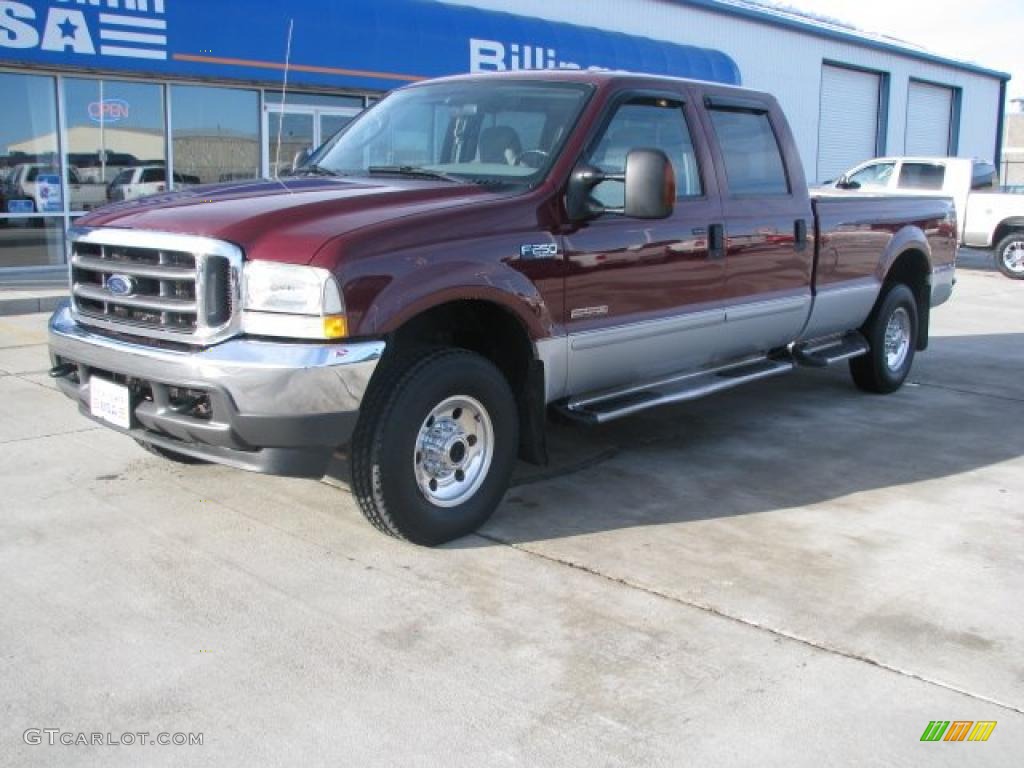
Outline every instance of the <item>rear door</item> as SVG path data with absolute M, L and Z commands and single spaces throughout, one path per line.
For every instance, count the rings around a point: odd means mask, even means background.
M 813 237 L 814 221 L 802 166 L 785 119 L 773 98 L 754 94 L 735 95 L 726 89 L 707 88 L 703 111 L 722 194 L 725 250 L 725 282 L 723 293 L 729 336 L 723 353 L 729 357 L 759 353 L 784 346 L 798 337 L 809 315 L 814 257 Z
M 721 219 L 717 182 L 698 113 L 687 90 L 672 91 L 624 90 L 610 100 L 606 114 L 580 159 L 609 173 L 622 173 L 629 150 L 641 148 L 662 149 L 672 161 L 677 180 L 677 199 L 673 215 L 663 220 L 635 219 L 610 211 L 577 226 L 563 237 L 567 266 L 565 319 L 569 334 L 569 391 L 575 394 L 644 379 L 705 364 L 718 347 L 714 336 L 723 328 L 724 316 L 720 306 L 725 277 L 723 261 L 709 255 L 708 230 Z M 610 181 L 595 186 L 592 199 L 611 210 L 623 206 L 624 184 Z

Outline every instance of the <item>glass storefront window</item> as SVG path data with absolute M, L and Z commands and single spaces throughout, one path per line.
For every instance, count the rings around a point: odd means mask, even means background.
M 67 162 L 69 167 L 69 202 L 72 211 L 88 211 L 105 204 L 116 196 L 112 181 L 128 168 L 142 169 L 134 175 L 140 178 L 145 170 L 165 168 L 165 150 L 163 86 L 158 84 L 69 78 L 64 81 Z M 139 181 L 139 195 L 162 191 L 161 185 L 144 185 Z M 117 189 L 121 197 L 137 197 L 130 184 L 126 190 L 123 186 Z
M 321 116 L 321 142 L 323 144 L 355 118 L 347 115 L 325 114 Z
M 35 267 L 60 265 L 65 263 L 64 244 L 64 216 L 48 216 L 29 218 L 0 218 L 0 267 Z
M 0 72 L 0 104 L 4 105 L 0 124 L 0 267 L 37 267 L 63 263 L 63 205 L 57 140 L 56 83 L 53 77 Z
M 172 85 L 171 90 L 171 110 L 174 174 L 175 186 L 256 178 L 259 174 L 259 95 L 257 91 L 197 86 Z
M 314 128 L 314 114 L 273 112 L 269 114 L 268 127 L 269 163 L 271 176 L 283 175 L 290 171 L 302 150 L 311 150 L 315 147 Z

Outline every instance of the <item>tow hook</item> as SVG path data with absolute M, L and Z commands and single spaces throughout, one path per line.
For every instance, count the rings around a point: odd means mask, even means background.
M 77 366 L 71 363 L 63 363 L 56 365 L 49 370 L 49 376 L 54 379 L 67 377 L 68 376 L 75 371 Z

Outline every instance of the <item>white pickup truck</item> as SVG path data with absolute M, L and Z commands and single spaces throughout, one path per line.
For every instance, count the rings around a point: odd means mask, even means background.
M 997 266 L 1007 277 L 1024 280 L 1024 195 L 999 192 L 995 166 L 986 162 L 962 158 L 932 157 L 887 157 L 873 159 L 856 166 L 832 182 L 826 182 L 824 189 L 911 195 L 934 194 L 953 199 L 960 224 L 960 244 L 967 247 L 993 249 Z
M 60 168 L 38 163 L 18 164 L 11 172 L 6 184 L 6 195 L 8 200 L 16 202 L 23 199 L 31 204 L 31 210 L 26 212 L 54 212 L 63 210 L 63 201 L 61 195 Z M 73 211 L 90 211 L 107 203 L 105 188 L 101 185 L 83 183 L 74 167 L 68 167 L 68 183 L 70 204 Z M 8 202 L 8 212 L 22 212 L 20 208 L 14 207 Z

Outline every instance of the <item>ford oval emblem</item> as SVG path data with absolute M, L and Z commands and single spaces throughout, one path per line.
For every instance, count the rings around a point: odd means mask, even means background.
M 128 296 L 134 293 L 136 288 L 135 280 L 130 276 L 118 274 L 114 274 L 107 278 L 106 287 L 109 292 L 117 296 Z

